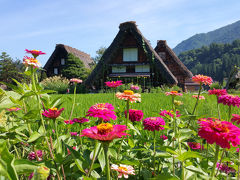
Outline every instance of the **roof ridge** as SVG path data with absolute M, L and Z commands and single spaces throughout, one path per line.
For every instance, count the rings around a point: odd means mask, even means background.
M 61 45 L 68 48 L 75 50 L 84 55 L 91 57 L 90 54 L 84 52 L 76 48 L 72 47 L 68 45 L 62 44 L 56 44 L 56 46 Z

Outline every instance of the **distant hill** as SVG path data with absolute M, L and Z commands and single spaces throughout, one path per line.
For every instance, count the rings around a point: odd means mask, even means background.
M 194 49 L 199 48 L 203 46 L 207 46 L 211 44 L 212 43 L 230 43 L 235 40 L 238 39 L 240 39 L 240 21 L 238 21 L 234 23 L 215 30 L 207 33 L 203 33 L 197 34 L 185 40 L 180 43 L 173 49 L 174 51 L 177 55 L 181 53 L 182 52 Z

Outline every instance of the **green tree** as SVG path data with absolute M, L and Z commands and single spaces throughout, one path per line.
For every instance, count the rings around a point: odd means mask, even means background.
M 66 63 L 65 67 L 62 71 L 62 75 L 67 78 L 69 79 L 74 78 L 79 78 L 83 80 L 85 80 L 89 74 L 89 72 L 85 67 L 82 61 L 77 57 L 70 53 L 68 56 L 67 60 L 66 58 Z
M 95 63 L 97 64 L 101 58 L 107 48 L 102 46 L 96 51 L 96 56 L 93 58 Z

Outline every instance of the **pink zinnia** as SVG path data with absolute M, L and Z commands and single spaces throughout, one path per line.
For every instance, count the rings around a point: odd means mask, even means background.
M 158 117 L 150 117 L 143 120 L 143 122 L 144 130 L 155 131 L 155 130 L 157 131 L 162 130 L 165 128 L 163 127 L 165 124 L 165 122 L 162 118 Z
M 15 112 L 20 110 L 22 109 L 17 107 L 13 107 L 11 108 L 7 108 L 6 110 L 11 112 L 14 111 Z
M 115 88 L 122 85 L 122 81 L 121 80 L 119 81 L 109 81 L 105 82 L 105 85 L 111 88 Z
M 71 136 L 78 136 L 78 133 L 76 132 L 70 132 Z
M 126 126 L 124 125 L 113 125 L 109 123 L 102 123 L 102 124 L 82 130 L 81 136 L 84 136 L 101 141 L 112 141 L 113 139 L 120 138 L 123 136 L 129 135 L 123 131 L 128 130 Z
M 60 116 L 61 112 L 65 109 L 63 108 L 59 110 L 56 108 L 50 108 L 50 109 L 43 111 L 42 116 L 43 114 L 46 118 L 47 117 L 51 119 L 55 119 Z
M 194 142 L 187 142 L 188 146 L 192 149 L 196 150 L 199 149 L 203 149 L 203 147 L 200 143 Z
M 31 57 L 25 56 L 23 59 L 23 64 L 26 66 L 32 66 L 34 68 L 39 68 L 41 65 L 38 61 L 37 59 Z
M 235 169 L 234 168 L 227 165 L 227 164 L 221 163 L 220 165 L 219 161 L 216 166 L 218 170 L 219 169 L 222 173 L 223 172 L 227 174 L 236 172 L 235 171 Z M 233 164 L 231 162 L 229 163 L 228 164 Z
M 74 121 L 72 120 L 64 120 L 64 123 L 67 124 L 74 124 Z
M 170 111 L 164 110 L 159 113 L 160 115 L 161 116 L 166 117 L 166 115 L 167 115 L 173 118 L 174 116 L 173 112 L 174 114 L 173 110 Z M 181 112 L 177 111 L 176 112 L 176 117 L 180 117 L 182 115 L 178 113 L 180 113 Z
M 202 84 L 209 85 L 210 86 L 213 82 L 212 78 L 208 76 L 200 75 L 201 74 L 197 75 L 196 75 L 192 77 L 192 80 L 197 83 Z
M 36 154 L 37 152 L 37 156 L 41 161 L 42 155 L 43 155 L 41 150 L 37 150 L 36 153 L 33 151 L 31 151 L 28 155 L 28 159 L 31 160 L 35 160 L 36 158 Z
M 130 109 L 129 110 L 129 120 L 131 120 L 133 122 L 137 121 L 141 121 L 143 117 L 144 114 L 143 114 L 142 110 Z M 125 117 L 127 117 L 127 111 L 123 112 L 125 113 Z
M 135 175 L 135 171 L 133 167 L 129 165 L 124 165 L 120 164 L 120 166 L 116 165 L 117 164 L 112 164 L 111 169 L 116 171 L 119 172 L 118 178 L 122 178 L 122 174 L 127 180 L 128 176 L 129 175 Z
M 88 122 L 90 120 L 88 119 L 83 117 L 81 118 L 75 118 L 72 120 L 74 123 L 78 123 L 83 124 L 81 123 Z
M 118 92 L 116 93 L 116 97 L 121 100 L 126 100 L 126 101 L 128 100 L 132 103 L 141 102 L 141 94 L 137 93 L 132 92 L 134 91 L 128 90 L 126 90 L 122 93 Z
M 215 89 L 215 88 L 212 90 L 208 90 L 210 96 L 211 95 L 216 95 L 217 96 L 226 95 L 227 93 L 226 89 Z
M 161 135 L 160 138 L 161 139 L 165 140 L 169 138 L 168 137 L 164 135 Z
M 38 50 L 31 50 L 25 49 L 26 53 L 28 53 L 32 54 L 35 58 L 40 55 L 47 54 L 43 52 Z
M 170 92 L 166 92 L 165 95 L 170 96 L 168 95 L 175 96 L 182 96 L 183 94 L 182 93 L 178 93 L 178 91 L 172 91 Z
M 96 104 L 90 107 L 90 109 L 88 111 L 86 116 L 97 117 L 105 121 L 110 121 L 110 119 L 116 120 L 117 117 L 116 116 L 114 110 L 113 112 L 114 108 L 111 104 L 107 103 L 98 103 L 100 104 Z
M 73 78 L 69 80 L 71 81 L 70 82 L 78 83 L 82 83 L 83 81 L 81 79 Z
M 140 88 L 136 85 L 131 85 L 130 88 L 132 90 L 139 90 Z
M 199 100 L 205 100 L 205 97 L 200 95 L 199 98 Z M 192 95 L 192 97 L 197 99 L 198 97 L 198 95 Z
M 230 106 L 234 106 L 235 108 L 235 106 L 239 107 L 240 105 L 240 97 L 227 94 L 228 95 L 223 95 L 218 97 L 218 103 L 222 103 L 222 104 Z
M 237 122 L 235 123 L 240 124 L 240 115 L 236 114 L 232 114 L 232 118 L 231 121 L 233 122 Z
M 207 143 L 211 144 L 215 143 L 223 148 L 228 148 L 228 150 L 231 146 L 231 144 L 235 147 L 239 145 L 240 143 L 240 129 L 236 126 L 231 123 L 232 122 L 222 121 L 218 120 L 220 119 L 210 118 L 201 118 L 203 119 L 199 119 L 198 122 L 200 127 L 198 133 L 198 135 L 202 138 L 207 140 Z

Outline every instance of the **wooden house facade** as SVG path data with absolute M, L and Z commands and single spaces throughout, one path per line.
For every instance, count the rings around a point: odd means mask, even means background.
M 115 38 L 109 47 L 107 48 L 98 64 L 86 80 L 85 84 L 90 87 L 94 88 L 99 89 L 103 86 L 104 82 L 108 80 L 121 80 L 125 83 L 137 83 L 143 86 L 143 88 L 148 87 L 154 87 L 159 86 L 164 84 L 173 85 L 180 85 L 185 91 L 185 80 L 191 78 L 192 74 L 186 67 L 178 58 L 175 54 L 168 46 L 165 41 L 159 41 L 155 49 L 152 48 L 149 42 L 142 34 L 133 20 L 129 22 L 121 23 L 119 27 L 119 31 Z
M 66 64 L 66 60 L 68 56 L 69 52 L 70 53 L 79 58 L 83 63 L 85 67 L 85 68 L 90 69 L 91 65 L 95 64 L 94 63 L 89 54 L 87 54 L 79 50 L 63 44 L 57 44 L 54 51 L 46 63 L 44 67 L 45 70 L 48 77 L 56 75 L 61 75 L 62 69 L 64 69 Z

